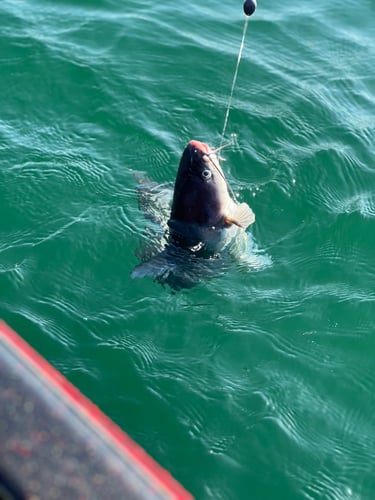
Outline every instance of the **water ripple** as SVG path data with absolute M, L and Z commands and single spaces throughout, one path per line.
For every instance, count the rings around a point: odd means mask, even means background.
M 203 5 L 193 1 L 187 10 L 169 0 L 162 2 L 98 0 L 84 6 L 69 2 L 2 0 L 0 12 L 2 22 L 0 151 L 2 166 L 0 173 L 0 278 L 4 316 L 74 382 L 89 393 L 156 458 L 182 480 L 197 498 L 260 498 L 364 498 L 373 496 L 374 402 L 373 330 L 375 297 L 374 236 L 374 83 L 373 2 L 362 0 L 353 11 L 336 2 L 271 2 L 260 5 L 250 22 L 227 131 L 238 134 L 238 146 L 225 150 L 224 168 L 236 192 L 253 207 L 257 217 L 249 238 L 250 256 L 239 263 L 229 261 L 222 273 L 188 292 L 172 293 L 148 280 L 128 281 L 138 245 L 154 241 L 144 214 L 150 199 L 137 206 L 137 176 L 140 171 L 160 188 L 173 182 L 182 150 L 192 137 L 218 145 L 243 25 L 243 14 L 230 1 L 219 7 L 211 0 Z M 149 216 L 153 223 L 160 223 L 161 202 Z

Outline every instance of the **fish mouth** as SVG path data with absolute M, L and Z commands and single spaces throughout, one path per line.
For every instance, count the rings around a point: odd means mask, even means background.
M 217 150 L 211 147 L 207 144 L 196 140 L 191 140 L 188 145 L 190 151 L 190 155 L 193 162 L 193 159 L 200 161 L 199 162 L 203 160 L 206 164 L 210 164 L 218 170 L 221 171 L 221 168 L 218 161 L 219 159 L 215 154 Z
M 199 153 L 201 157 L 207 156 L 209 160 L 212 155 L 219 160 L 224 159 L 217 155 L 221 150 L 233 144 L 233 140 L 230 142 L 219 147 L 215 148 L 210 147 L 208 144 L 197 140 L 191 140 L 188 145 L 192 151 L 192 154 L 196 154 Z
M 188 145 L 192 147 L 191 148 L 202 153 L 202 155 L 211 153 L 212 149 L 212 148 L 209 147 L 208 144 L 195 140 L 191 140 Z
M 199 163 L 204 162 L 204 164 L 210 164 L 210 156 L 213 150 L 208 144 L 195 140 L 191 140 L 188 145 L 191 162 L 196 161 Z

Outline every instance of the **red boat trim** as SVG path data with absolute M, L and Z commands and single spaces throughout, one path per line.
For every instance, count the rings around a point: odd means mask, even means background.
M 21 358 L 36 372 L 59 392 L 83 415 L 84 419 L 88 419 L 91 425 L 97 428 L 101 434 L 113 444 L 117 451 L 123 454 L 128 460 L 132 461 L 143 474 L 151 479 L 154 484 L 168 496 L 176 499 L 187 500 L 193 498 L 170 474 L 158 464 L 135 442 L 123 431 L 93 403 L 86 397 L 57 370 L 50 364 L 4 322 L 0 320 L 0 334 L 11 349 L 17 351 L 17 355 Z

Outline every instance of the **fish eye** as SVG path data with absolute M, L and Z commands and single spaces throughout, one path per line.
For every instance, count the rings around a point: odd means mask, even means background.
M 211 178 L 212 177 L 212 173 L 211 170 L 207 169 L 204 169 L 201 174 L 203 179 L 207 180 Z

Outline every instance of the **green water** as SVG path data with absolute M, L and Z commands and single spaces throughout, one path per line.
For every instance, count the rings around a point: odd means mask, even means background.
M 192 137 L 218 147 L 243 27 L 242 2 L 162 2 L 98 0 L 85 1 L 1 0 L 0 11 L 0 315 L 165 467 L 197 498 L 234 499 L 375 499 L 375 75 L 375 3 L 371 0 L 352 3 L 301 0 L 260 2 L 250 21 L 227 130 L 238 135 L 238 145 L 225 150 L 223 168 L 235 192 L 255 210 L 256 222 L 250 229 L 255 266 L 249 267 L 233 261 L 227 270 L 189 290 L 174 292 L 149 279 L 132 280 L 129 275 L 153 237 L 137 201 L 137 177 L 140 173 L 159 183 L 173 181 L 182 151 Z

